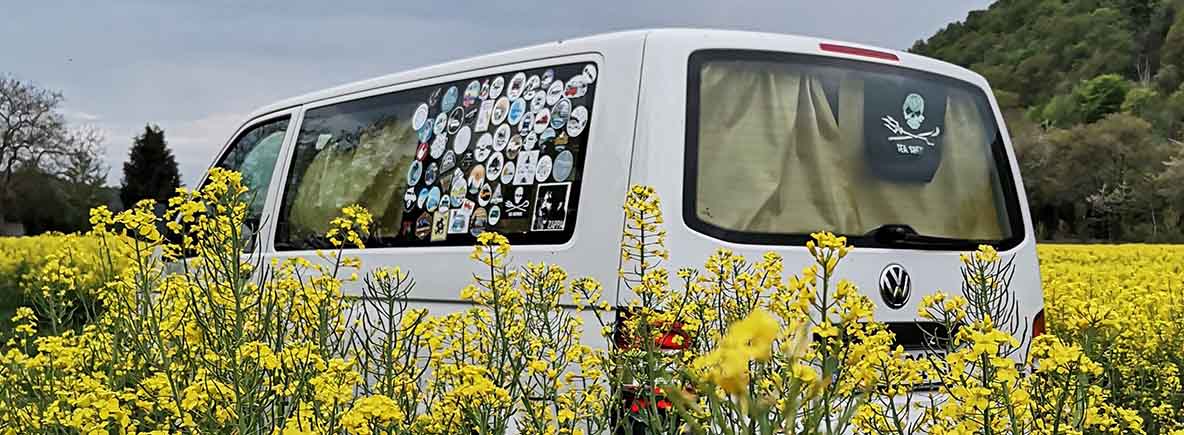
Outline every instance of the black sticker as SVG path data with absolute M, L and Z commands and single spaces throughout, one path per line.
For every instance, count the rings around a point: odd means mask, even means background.
M 870 92 L 865 92 L 864 113 L 864 136 L 866 160 L 872 172 L 885 179 L 904 182 L 929 182 L 940 164 L 945 126 L 946 95 L 943 87 L 934 83 L 901 78 L 869 78 L 864 86 Z
M 570 183 L 552 183 L 538 185 L 532 219 L 531 231 L 564 231 L 568 210 L 569 203 Z

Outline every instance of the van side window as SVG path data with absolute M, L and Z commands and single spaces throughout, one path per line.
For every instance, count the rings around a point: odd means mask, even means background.
M 485 231 L 502 233 L 514 244 L 554 244 L 568 241 L 574 229 L 598 67 L 590 63 L 576 63 L 469 78 L 334 104 L 307 110 L 298 135 L 277 224 L 276 250 L 314 249 L 330 246 L 322 235 L 343 206 L 360 204 L 372 212 L 375 222 L 367 247 L 452 246 L 473 244 L 476 236 Z
M 243 175 L 243 183 L 250 189 L 248 194 L 250 198 L 248 220 L 257 224 L 260 218 L 269 188 L 274 168 L 280 152 L 290 118 L 284 117 L 255 126 L 240 135 L 215 166 L 239 172 Z

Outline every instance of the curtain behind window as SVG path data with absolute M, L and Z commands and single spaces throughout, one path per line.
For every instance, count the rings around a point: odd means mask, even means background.
M 995 132 L 984 131 L 982 116 L 969 93 L 950 88 L 945 116 L 943 150 L 940 166 L 929 183 L 901 183 L 876 178 L 867 168 L 863 148 L 863 78 L 856 72 L 845 73 L 838 88 L 838 114 L 834 112 L 819 79 L 797 65 L 773 62 L 723 61 L 706 64 L 702 70 L 700 96 L 699 171 L 697 182 L 697 213 L 704 222 L 735 231 L 797 234 L 825 230 L 858 236 L 884 224 L 908 224 L 922 234 L 968 239 L 1000 239 L 1006 237 L 997 198 L 990 145 Z

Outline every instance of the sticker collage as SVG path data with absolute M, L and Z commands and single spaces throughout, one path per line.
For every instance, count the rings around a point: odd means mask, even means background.
M 597 72 L 595 64 L 572 64 L 484 77 L 460 83 L 445 84 L 431 90 L 427 99 L 416 106 L 410 118 L 419 142 L 405 179 L 404 210 L 401 231 L 404 238 L 435 242 L 445 241 L 452 235 L 478 235 L 486 230 L 507 234 L 562 232 L 568 229 L 576 207 L 579 192 L 573 192 L 573 184 L 579 181 Z

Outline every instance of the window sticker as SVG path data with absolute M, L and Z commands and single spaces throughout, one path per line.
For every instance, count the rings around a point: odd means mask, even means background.
M 539 184 L 536 194 L 531 231 L 561 231 L 565 229 L 568 202 L 570 190 L 570 183 Z
M 276 231 L 277 250 L 321 248 L 318 236 L 326 230 L 318 222 L 338 211 L 329 207 L 344 203 L 360 203 L 375 214 L 376 229 L 371 246 L 426 246 L 471 244 L 480 231 L 496 231 L 509 237 L 512 243 L 535 244 L 562 243 L 571 237 L 581 190 L 581 169 L 587 148 L 585 130 L 594 96 L 595 67 L 586 63 L 572 63 L 532 69 L 466 77 L 439 84 L 350 100 L 306 111 L 293 156 Z M 394 200 L 395 207 L 382 203 Z
M 945 87 L 920 80 L 870 78 L 864 86 L 870 89 L 878 89 L 873 93 L 867 93 L 864 98 L 865 148 L 867 165 L 878 177 L 899 182 L 929 182 L 937 170 L 941 157 L 946 104 Z
M 495 102 L 491 100 L 486 100 L 481 103 L 478 113 L 474 129 L 478 132 L 485 132 L 488 128 Z
M 578 137 L 583 131 L 587 123 L 589 114 L 587 109 L 583 105 L 573 108 L 572 110 L 567 123 L 567 132 L 570 137 Z

